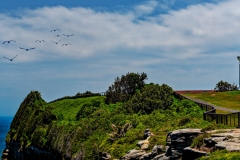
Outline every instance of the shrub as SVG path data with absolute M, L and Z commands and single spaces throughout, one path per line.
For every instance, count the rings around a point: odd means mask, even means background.
M 221 81 L 217 83 L 214 89 L 216 91 L 221 92 L 226 91 L 230 91 L 237 90 L 238 89 L 236 84 L 230 84 L 227 82 L 225 82 L 221 80 Z
M 143 88 L 139 94 L 139 92 L 135 93 L 133 97 L 126 103 L 124 107 L 128 113 L 137 113 L 139 112 L 144 114 L 148 114 L 152 112 L 153 110 L 162 109 L 164 110 L 170 108 L 173 102 L 173 89 L 165 84 L 160 85 L 156 84 L 152 85 L 148 85 Z
M 183 126 L 192 120 L 188 117 L 184 117 L 180 119 L 178 123 L 178 126 Z

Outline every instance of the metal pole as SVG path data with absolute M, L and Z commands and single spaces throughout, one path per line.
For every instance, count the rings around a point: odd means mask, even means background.
M 240 56 L 237 56 L 237 58 L 239 62 L 239 79 L 238 90 L 240 87 Z

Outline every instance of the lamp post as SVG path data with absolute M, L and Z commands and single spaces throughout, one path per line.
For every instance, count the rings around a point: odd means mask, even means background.
M 237 58 L 239 62 L 239 82 L 238 86 L 240 87 L 240 56 L 237 56 Z M 238 89 L 239 89 L 239 88 L 238 87 Z

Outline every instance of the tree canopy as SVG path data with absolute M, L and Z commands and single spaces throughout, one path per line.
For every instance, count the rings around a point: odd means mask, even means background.
M 221 81 L 217 83 L 214 89 L 216 91 L 221 92 L 226 91 L 230 91 L 237 90 L 237 85 L 235 84 L 231 84 L 225 81 L 225 82 L 221 80 Z
M 137 90 L 141 90 L 144 86 L 145 85 L 145 81 L 147 78 L 147 74 L 143 72 L 144 73 L 138 74 L 140 73 L 135 73 L 131 72 L 130 74 L 129 71 L 126 75 L 122 75 L 121 78 L 117 77 L 114 82 L 108 89 L 106 92 L 106 103 L 108 103 L 125 102 L 131 98 L 136 92 Z
M 144 114 L 148 114 L 152 112 L 153 110 L 162 109 L 164 110 L 169 108 L 172 105 L 173 101 L 173 95 L 172 97 L 173 92 L 172 88 L 165 84 L 160 85 L 156 84 L 150 84 L 152 85 L 147 85 L 139 92 L 135 93 L 133 97 L 127 102 L 126 103 L 124 108 L 125 108 L 128 113 L 136 113 L 140 112 Z

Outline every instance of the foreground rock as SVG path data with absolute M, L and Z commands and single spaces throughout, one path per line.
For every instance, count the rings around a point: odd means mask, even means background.
M 179 129 L 181 130 L 176 130 L 172 132 L 169 133 L 167 137 L 167 144 L 169 147 L 166 151 L 165 155 L 166 157 L 164 158 L 173 159 L 181 159 L 181 158 L 183 154 L 183 150 L 188 147 L 191 146 L 192 143 L 194 138 L 204 133 L 200 131 L 202 130 L 200 129 Z
M 143 147 L 146 142 L 148 141 L 149 137 L 145 140 L 140 141 L 136 144 L 142 149 L 138 150 L 135 149 L 130 151 L 125 155 L 120 159 L 122 160 L 178 160 L 194 160 L 203 156 L 207 156 L 211 152 L 217 149 L 225 149 L 228 151 L 240 151 L 240 129 L 234 129 L 214 130 L 205 132 L 209 135 L 209 138 L 203 138 L 204 144 L 198 148 L 189 148 L 193 142 L 194 138 L 203 134 L 200 129 L 179 129 L 181 130 L 176 130 L 169 132 L 166 138 L 166 149 L 164 149 L 164 146 L 158 145 L 154 146 L 151 152 L 146 153 L 146 148 L 148 147 Z
M 205 141 L 212 141 L 212 143 L 216 144 L 213 147 L 216 149 L 226 149 L 226 150 L 231 152 L 236 151 L 240 151 L 240 139 L 239 141 L 240 133 L 240 129 L 226 129 L 224 130 L 218 130 L 208 131 L 207 133 L 211 134 L 211 138 L 205 139 Z
M 121 158 L 121 160 L 151 160 L 149 159 L 158 160 L 170 160 L 177 159 L 175 160 L 181 159 L 183 152 L 184 149 L 192 144 L 194 138 L 201 134 L 203 134 L 200 129 L 182 129 L 180 130 L 176 130 L 172 132 L 168 133 L 166 140 L 167 148 L 164 154 L 164 147 L 161 145 L 155 145 L 150 153 L 146 153 L 145 149 L 147 149 L 147 147 L 143 147 L 146 141 L 149 137 L 145 140 L 138 142 L 138 144 L 136 144 L 142 148 L 139 150 L 133 149 L 135 150 L 130 150 L 126 155 Z M 202 154 L 199 154 L 199 156 L 196 156 L 197 158 L 202 156 Z

